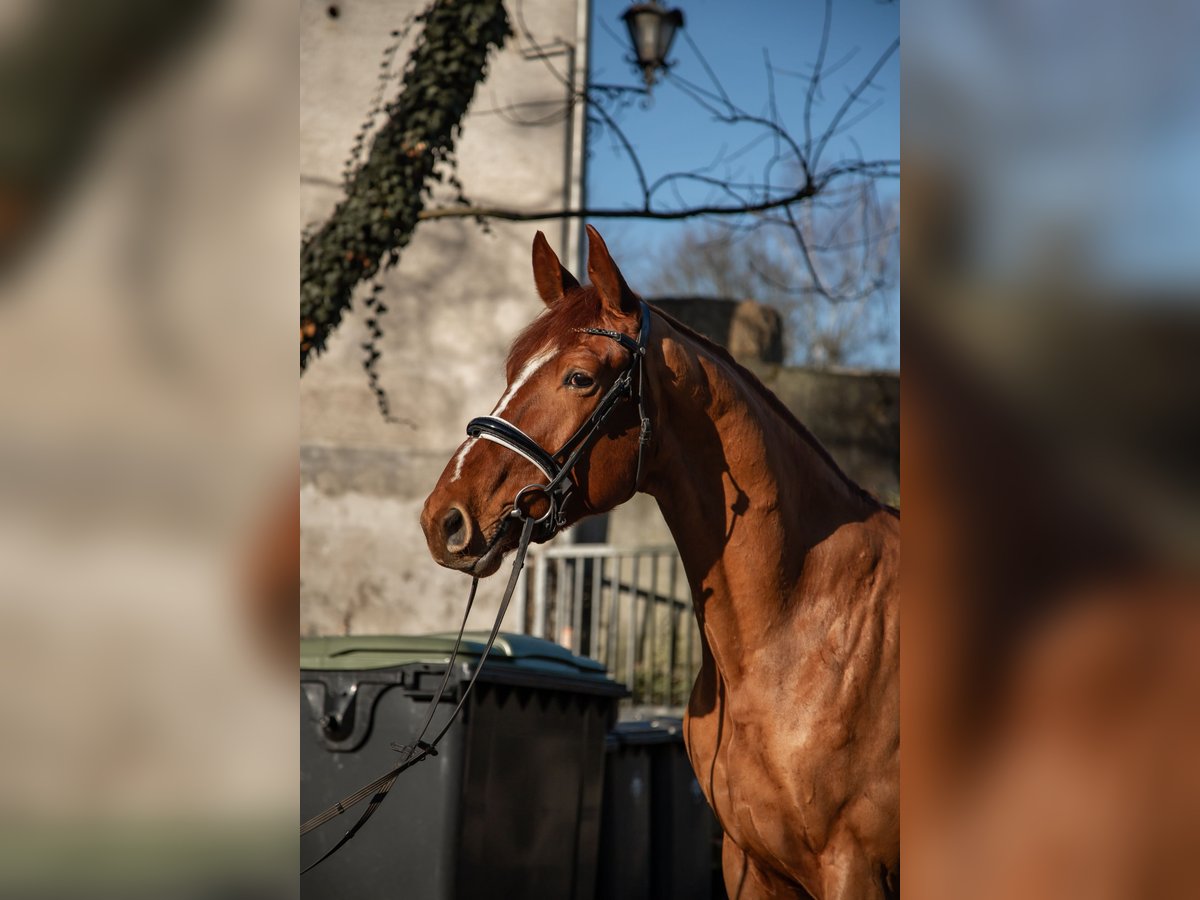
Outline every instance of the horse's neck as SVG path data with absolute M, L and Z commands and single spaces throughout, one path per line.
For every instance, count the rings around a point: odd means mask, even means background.
M 843 614 L 851 598 L 846 592 L 826 589 L 844 557 L 862 557 L 862 540 L 873 540 L 844 525 L 867 522 L 883 510 L 846 480 L 809 438 L 776 411 L 744 373 L 701 344 L 671 329 L 656 350 L 654 390 L 656 447 L 645 489 L 656 498 L 675 539 L 692 588 L 698 619 L 715 661 L 726 677 L 736 677 L 750 655 L 802 615 L 824 621 Z

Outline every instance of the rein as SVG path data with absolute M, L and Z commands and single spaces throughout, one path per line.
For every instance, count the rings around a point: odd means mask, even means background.
M 429 709 L 417 740 L 411 745 L 392 744 L 393 749 L 406 753 L 405 759 L 386 773 L 303 823 L 300 830 L 302 836 L 341 815 L 373 794 L 371 802 L 353 826 L 324 854 L 300 872 L 303 876 L 335 853 L 357 834 L 380 806 L 396 782 L 400 774 L 428 757 L 437 755 L 437 747 L 456 720 L 466 701 L 493 646 L 516 586 L 519 574 L 523 567 L 536 521 L 530 517 L 524 517 L 524 524 L 508 583 L 486 645 L 468 683 L 446 723 L 428 743 L 424 739 L 446 688 L 456 659 L 479 582 L 478 577 L 473 578 L 462 622 L 439 688 L 430 702 Z M 492 541 L 493 546 L 506 531 L 502 526 Z
M 565 526 L 565 508 L 575 484 L 569 478 L 584 451 L 594 442 L 607 418 L 623 398 L 632 397 L 637 402 L 640 424 L 638 457 L 634 488 L 640 486 L 643 452 L 652 432 L 645 412 L 642 393 L 644 359 L 650 328 L 650 309 L 641 300 L 641 322 L 637 341 L 620 332 L 596 328 L 582 328 L 577 331 L 612 338 L 631 353 L 631 360 L 585 421 L 556 453 L 550 454 L 518 427 L 495 415 L 473 418 L 467 427 L 467 435 L 500 444 L 530 461 L 546 475 L 547 484 L 530 484 L 518 491 L 511 511 L 486 548 L 485 556 L 503 536 L 511 519 L 521 520 L 523 525 L 510 576 L 485 647 L 448 720 L 430 741 L 424 740 L 449 681 L 478 588 L 479 578 L 473 577 L 462 621 L 439 688 L 432 699 L 421 730 L 413 745 L 392 744 L 393 749 L 406 754 L 404 759 L 385 774 L 301 824 L 301 837 L 334 819 L 369 797 L 373 798 L 356 822 L 330 849 L 300 872 L 301 876 L 321 864 L 353 838 L 378 809 L 403 772 L 436 753 L 438 745 L 455 722 L 473 688 L 494 643 L 513 594 L 532 539 L 546 541 Z M 521 502 L 526 494 L 542 493 L 550 503 L 547 512 L 536 518 L 522 509 Z

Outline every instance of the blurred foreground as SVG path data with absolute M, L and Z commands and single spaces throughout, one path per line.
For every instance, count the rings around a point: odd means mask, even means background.
M 1193 897 L 1200 822 L 1200 610 L 1197 600 L 1200 524 L 1200 340 L 1200 180 L 1193 169 L 1200 137 L 1200 84 L 1193 51 L 1200 15 L 1180 5 L 1011 4 L 990 8 L 927 1 L 905 8 L 902 464 L 905 528 L 903 708 L 905 734 L 903 800 L 905 890 L 920 898 Z
M 0 893 L 135 897 L 229 892 L 233 887 L 294 885 L 298 753 L 294 734 L 296 413 L 294 336 L 297 288 L 296 122 L 294 9 L 287 3 L 64 2 L 6 4 L 0 26 L 0 423 L 0 717 Z M 279 593 L 287 592 L 286 657 L 280 649 Z

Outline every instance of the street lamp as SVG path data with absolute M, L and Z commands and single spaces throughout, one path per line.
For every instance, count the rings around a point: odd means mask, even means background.
M 636 65 L 641 69 L 648 92 L 655 82 L 657 70 L 666 70 L 669 66 L 666 58 L 677 29 L 684 25 L 683 13 L 677 9 L 666 9 L 656 0 L 632 5 L 622 16 L 629 32 L 634 49 Z

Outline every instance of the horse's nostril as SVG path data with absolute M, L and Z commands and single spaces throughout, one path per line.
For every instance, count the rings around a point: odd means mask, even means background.
M 451 506 L 444 516 L 442 522 L 447 548 L 452 552 L 456 552 L 464 548 L 469 540 L 469 530 L 466 519 L 461 510 L 455 506 Z

